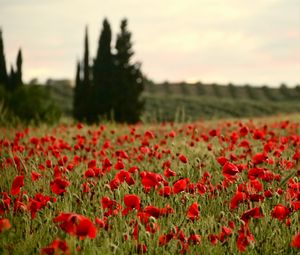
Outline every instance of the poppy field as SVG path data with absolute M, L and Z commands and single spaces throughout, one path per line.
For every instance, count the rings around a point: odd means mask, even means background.
M 240 254 L 298 254 L 300 250 L 300 117 L 295 115 L 286 117 L 249 120 L 230 120 L 177 124 L 171 123 L 130 125 L 104 124 L 90 126 L 83 124 L 62 124 L 52 127 L 46 126 L 25 128 L 16 130 L 0 128 L 0 254 Z

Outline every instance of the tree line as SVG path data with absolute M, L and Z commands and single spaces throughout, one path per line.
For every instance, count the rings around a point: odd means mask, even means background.
M 144 88 L 144 82 L 140 64 L 136 62 L 132 64 L 132 58 L 134 54 L 131 38 L 131 33 L 127 27 L 128 23 L 126 19 L 121 20 L 120 30 L 117 35 L 114 48 L 111 47 L 112 43 L 112 34 L 111 27 L 107 19 L 104 19 L 98 45 L 96 57 L 90 62 L 89 49 L 88 29 L 85 30 L 84 47 L 84 53 L 83 60 L 77 62 L 75 87 L 73 105 L 73 114 L 74 118 L 80 121 L 86 121 L 90 123 L 106 120 L 113 120 L 117 122 L 135 123 L 139 121 L 145 103 L 141 100 L 140 96 Z
M 0 86 L 3 86 L 6 90 L 10 91 L 14 91 L 17 88 L 23 84 L 22 79 L 22 54 L 21 47 L 18 51 L 17 57 L 16 60 L 16 65 L 15 69 L 12 64 L 11 67 L 10 73 L 7 72 L 6 66 L 6 62 L 4 50 L 4 45 L 2 35 L 2 31 L 0 28 Z
M 60 110 L 48 96 L 47 91 L 40 86 L 32 86 L 34 85 L 23 86 L 22 73 L 22 66 L 23 62 L 21 49 L 18 50 L 16 61 L 16 66 L 11 65 L 10 73 L 8 73 L 6 66 L 6 61 L 2 34 L 2 30 L 0 30 L 0 125 L 14 125 L 23 122 L 27 124 L 32 123 L 37 124 L 41 122 L 53 123 L 57 121 L 61 114 Z

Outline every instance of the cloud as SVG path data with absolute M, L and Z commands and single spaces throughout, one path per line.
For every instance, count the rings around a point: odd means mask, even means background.
M 24 73 L 27 80 L 35 73 L 41 77 L 63 75 L 70 78 L 74 78 L 74 67 L 77 58 L 82 57 L 83 51 L 83 37 L 85 24 L 89 25 L 90 46 L 91 58 L 95 55 L 103 18 L 107 16 L 111 23 L 114 36 L 118 32 L 120 19 L 127 16 L 129 20 L 129 28 L 133 35 L 135 59 L 143 62 L 143 68 L 149 77 L 159 81 L 166 80 L 174 80 L 197 79 L 209 82 L 241 82 L 258 83 L 263 82 L 275 85 L 283 81 L 293 84 L 300 80 L 296 68 L 300 69 L 299 47 L 300 33 L 299 29 L 300 19 L 299 11 L 300 5 L 299 0 L 256 0 L 250 1 L 230 0 L 226 1 L 220 0 L 166 0 L 162 1 L 144 0 L 113 0 L 109 1 L 99 0 L 89 0 L 85 1 L 75 0 L 2 0 L 0 12 L 0 23 L 3 28 L 8 62 L 14 62 L 18 47 L 22 46 L 24 54 Z

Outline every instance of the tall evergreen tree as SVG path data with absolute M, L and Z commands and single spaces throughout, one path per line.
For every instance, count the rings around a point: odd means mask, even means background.
M 19 49 L 16 62 L 16 86 L 19 86 L 23 84 L 22 79 L 22 54 L 21 49 Z
M 81 121 L 85 120 L 90 121 L 91 117 L 91 113 L 92 109 L 90 97 L 92 96 L 91 89 L 91 76 L 89 58 L 88 29 L 87 26 L 85 30 L 84 45 L 84 53 L 82 67 L 79 60 L 77 64 L 76 77 L 74 95 L 74 103 L 73 107 L 74 111 L 74 117 Z
M 88 28 L 87 26 L 85 31 L 84 48 L 84 52 L 83 69 L 83 82 L 85 86 L 90 86 L 90 72 L 89 55 L 89 47 L 88 32 Z
M 90 122 L 94 121 L 93 120 L 93 115 L 94 110 L 93 101 L 89 98 L 93 97 L 91 79 L 91 70 L 89 52 L 88 26 L 85 30 L 84 46 L 83 67 L 83 79 L 82 83 L 81 100 L 82 108 L 81 106 L 82 112 L 82 118 Z
M 4 47 L 2 35 L 2 31 L 0 28 L 0 85 L 7 86 L 8 82 L 8 78 L 6 66 L 5 56 L 4 51 Z
M 80 63 L 78 60 L 76 70 L 75 89 L 74 88 L 73 106 L 73 115 L 75 119 L 82 121 L 83 119 L 83 113 L 84 115 L 82 108 L 82 93 L 83 89 L 82 88 L 83 83 L 81 79 L 81 70 Z
M 112 34 L 111 30 L 110 25 L 107 19 L 104 19 L 103 23 L 103 27 L 100 36 L 97 53 L 96 57 L 94 61 L 93 72 L 93 80 L 94 84 L 93 95 L 92 102 L 93 100 L 93 108 L 95 111 L 93 115 L 95 118 L 91 121 L 96 121 L 99 116 L 102 117 L 110 118 L 112 110 L 113 86 L 114 82 L 113 81 L 114 66 L 113 61 L 113 56 L 111 52 L 111 44 Z
M 17 74 L 14 69 L 12 65 L 11 64 L 10 74 L 8 78 L 7 86 L 8 90 L 13 91 L 17 88 L 17 82 L 16 84 L 17 78 Z
M 143 83 L 143 77 L 138 63 L 131 63 L 131 58 L 134 54 L 132 47 L 131 37 L 131 33 L 127 29 L 127 20 L 125 19 L 121 21 L 121 32 L 117 35 L 116 48 L 117 52 L 115 57 L 116 69 L 115 77 L 118 77 L 117 84 L 118 93 L 115 99 L 115 120 L 119 122 L 123 122 L 134 123 L 138 122 L 143 109 L 144 103 L 141 99 L 140 96 L 144 88 Z

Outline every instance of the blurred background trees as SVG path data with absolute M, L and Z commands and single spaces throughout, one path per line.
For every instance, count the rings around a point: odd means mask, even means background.
M 110 25 L 107 19 L 104 19 L 98 45 L 97 53 L 92 65 L 89 61 L 89 57 L 88 34 L 86 29 L 84 44 L 84 58 L 82 62 L 77 64 L 76 80 L 74 94 L 74 108 L 73 117 L 81 121 L 86 121 L 90 123 L 99 121 L 104 119 L 124 123 L 135 123 L 139 121 L 143 109 L 144 103 L 140 97 L 143 90 L 143 76 L 141 70 L 141 65 L 138 63 L 132 63 L 132 57 L 134 53 L 132 48 L 131 35 L 127 28 L 127 19 L 121 20 L 120 31 L 117 37 L 115 46 L 112 50 L 112 34 Z
M 10 74 L 7 73 L 5 56 L 4 51 L 4 45 L 2 36 L 2 32 L 0 29 L 0 124 L 4 124 L 11 123 L 12 125 L 18 122 L 22 122 L 27 124 L 32 123 L 37 124 L 41 122 L 53 123 L 59 120 L 61 112 L 51 99 L 47 90 L 37 85 L 31 85 L 23 86 L 22 75 L 22 51 L 19 49 L 16 60 L 16 66 L 11 66 Z

